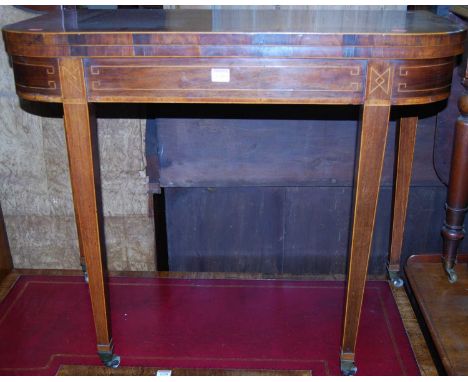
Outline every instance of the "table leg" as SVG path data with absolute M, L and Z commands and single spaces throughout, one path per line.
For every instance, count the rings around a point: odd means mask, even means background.
M 81 59 L 71 58 L 62 58 L 60 62 L 60 76 L 62 91 L 64 114 L 64 121 L 74 204 L 76 221 L 81 254 L 85 258 L 89 281 L 89 288 L 96 332 L 98 353 L 106 366 L 117 367 L 120 361 L 119 357 L 114 354 L 111 332 L 107 292 L 104 280 L 102 252 L 104 248 L 104 242 L 102 232 L 99 191 L 96 185 L 100 183 L 99 178 L 99 164 L 97 152 L 96 121 L 91 109 L 91 105 L 87 104 L 83 65 Z
M 354 216 L 348 275 L 345 316 L 341 354 L 341 369 L 343 374 L 354 374 L 357 370 L 354 364 L 355 347 L 357 335 L 371 246 L 383 163 L 388 127 L 390 108 L 390 104 L 374 104 L 370 102 L 363 105 L 361 132 L 359 148 L 359 156 L 355 186 L 354 205 Z
M 443 252 L 444 268 L 449 277 L 449 281 L 453 283 L 457 281 L 457 276 L 454 269 L 458 245 L 464 237 L 465 232 L 463 226 L 465 215 L 468 209 L 468 95 L 464 94 L 459 101 L 459 107 L 461 115 L 458 119 L 456 123 L 450 174 L 446 207 L 446 216 L 442 230 L 442 234 L 444 243 L 443 248 Z
M 394 286 L 399 287 L 403 286 L 403 280 L 399 277 L 400 267 L 400 260 L 403 241 L 408 199 L 411 180 L 413 157 L 416 138 L 417 123 L 418 117 L 408 117 L 406 118 L 401 118 L 398 129 L 398 142 L 396 171 L 395 175 L 392 226 L 391 243 L 388 270 L 389 276 Z

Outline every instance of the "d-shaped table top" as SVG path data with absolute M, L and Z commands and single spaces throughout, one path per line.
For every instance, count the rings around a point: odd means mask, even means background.
M 62 102 L 58 61 L 62 57 L 83 57 L 88 100 L 92 102 L 160 102 L 251 103 L 276 103 L 355 104 L 361 104 L 370 92 L 379 98 L 390 99 L 392 104 L 417 104 L 438 101 L 449 96 L 454 57 L 462 52 L 466 32 L 462 27 L 428 12 L 378 11 L 184 10 L 73 10 L 48 14 L 5 27 L 3 31 L 7 51 L 12 56 L 18 94 L 25 98 L 44 101 Z M 369 69 L 372 61 L 386 62 L 385 67 Z
M 251 45 L 256 46 L 290 46 L 289 50 L 276 51 L 267 49 L 260 52 L 249 50 L 237 51 L 236 56 L 315 57 L 358 57 L 415 58 L 444 57 L 461 53 L 460 43 L 466 38 L 463 28 L 429 12 L 379 11 L 232 10 L 75 10 L 52 13 L 4 27 L 4 33 L 8 52 L 12 54 L 27 52 L 30 45 L 41 46 L 43 50 L 36 50 L 34 56 L 50 56 L 52 52 L 59 52 L 63 55 L 103 56 L 148 56 L 150 51 L 129 49 L 106 50 L 103 46 L 141 46 L 170 44 L 179 46 L 194 45 L 222 45 L 227 47 Z M 232 50 L 227 54 L 221 54 L 228 51 L 187 50 L 179 49 L 172 52 L 171 56 L 232 56 Z M 51 46 L 92 46 L 93 50 L 74 49 L 66 50 L 51 50 Z M 316 50 L 296 50 L 292 47 L 317 47 Z M 429 52 L 421 52 L 422 47 L 431 48 Z M 399 47 L 401 51 L 396 51 L 390 47 Z M 340 46 L 344 49 L 329 49 Z M 27 44 L 19 48 L 18 43 Z

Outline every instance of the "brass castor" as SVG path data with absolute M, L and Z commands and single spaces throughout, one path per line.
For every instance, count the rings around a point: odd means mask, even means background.
M 86 265 L 83 263 L 82 262 L 81 266 L 83 274 L 84 279 L 86 283 L 89 283 L 89 279 Z
M 399 272 L 393 271 L 388 270 L 388 275 L 393 286 L 397 288 L 401 288 L 404 284 L 404 280 L 400 277 L 399 276 Z
M 448 276 L 448 279 L 449 283 L 453 284 L 457 282 L 458 278 L 458 277 L 454 269 L 452 268 L 445 268 L 445 270 Z
M 404 284 L 404 282 L 402 278 L 398 277 L 396 278 L 391 280 L 393 286 L 397 288 L 401 288 Z
M 118 368 L 120 364 L 120 356 L 117 355 L 111 352 L 98 352 L 98 354 L 101 360 L 105 366 L 112 368 Z
M 357 371 L 357 367 L 356 367 L 354 362 L 353 361 L 345 360 L 341 360 L 340 364 L 341 372 L 343 376 L 351 376 L 355 375 Z

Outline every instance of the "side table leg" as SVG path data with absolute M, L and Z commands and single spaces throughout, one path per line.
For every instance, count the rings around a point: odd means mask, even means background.
M 407 118 L 401 118 L 398 129 L 398 145 L 396 163 L 396 172 L 395 176 L 391 241 L 390 253 L 388 267 L 388 274 L 394 286 L 400 287 L 404 284 L 399 274 L 400 270 L 400 260 L 403 241 L 408 199 L 412 172 L 412 168 L 418 117 L 409 117 Z
M 368 265 L 372 241 L 379 190 L 388 129 L 390 104 L 379 104 L 365 103 L 363 109 L 358 165 L 355 185 L 354 206 L 354 215 L 348 277 L 343 336 L 341 354 L 341 366 L 343 374 L 347 375 L 356 373 L 354 362 L 355 349 Z
M 442 229 L 443 243 L 443 254 L 444 268 L 448 275 L 449 281 L 453 283 L 457 281 L 457 276 L 454 269 L 456 263 L 457 249 L 459 244 L 464 237 L 465 231 L 463 226 L 465 215 L 468 209 L 468 95 L 464 94 L 459 101 L 459 108 L 461 115 L 458 119 L 455 126 L 454 146 L 453 149 L 447 199 L 446 208 L 446 217 Z
M 96 132 L 96 121 L 86 100 L 86 92 L 82 60 L 75 58 L 64 58 L 60 60 L 60 76 L 62 91 L 65 129 L 75 212 L 81 254 L 85 259 L 89 280 L 89 288 L 96 332 L 98 353 L 105 365 L 112 367 L 118 367 L 121 359 L 113 353 L 113 346 L 111 332 L 107 291 L 104 283 L 103 262 L 102 256 L 104 245 L 102 234 L 102 230 L 99 200 L 96 196 L 98 191 L 96 185 L 100 183 L 99 177 Z

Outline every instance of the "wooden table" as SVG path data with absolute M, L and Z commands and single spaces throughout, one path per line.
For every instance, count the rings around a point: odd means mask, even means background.
M 425 12 L 408 13 L 399 11 L 281 11 L 189 10 L 165 11 L 161 10 L 75 11 L 70 10 L 43 16 L 5 27 L 3 32 L 7 50 L 12 59 L 18 96 L 31 100 L 62 103 L 76 219 L 81 253 L 86 260 L 99 355 L 107 366 L 117 366 L 120 358 L 114 355 L 102 261 L 103 246 L 99 190 L 99 168 L 96 153 L 96 127 L 92 103 L 103 102 L 174 103 L 324 104 L 343 105 L 363 105 L 355 185 L 354 216 L 350 249 L 346 304 L 341 354 L 341 369 L 344 374 L 355 374 L 355 347 L 370 252 L 391 106 L 396 105 L 417 105 L 443 100 L 449 95 L 455 56 L 462 53 L 466 31 L 446 20 Z M 400 120 L 392 241 L 389 270 L 394 275 L 398 273 L 417 124 L 417 108 L 412 108 L 412 114 Z

